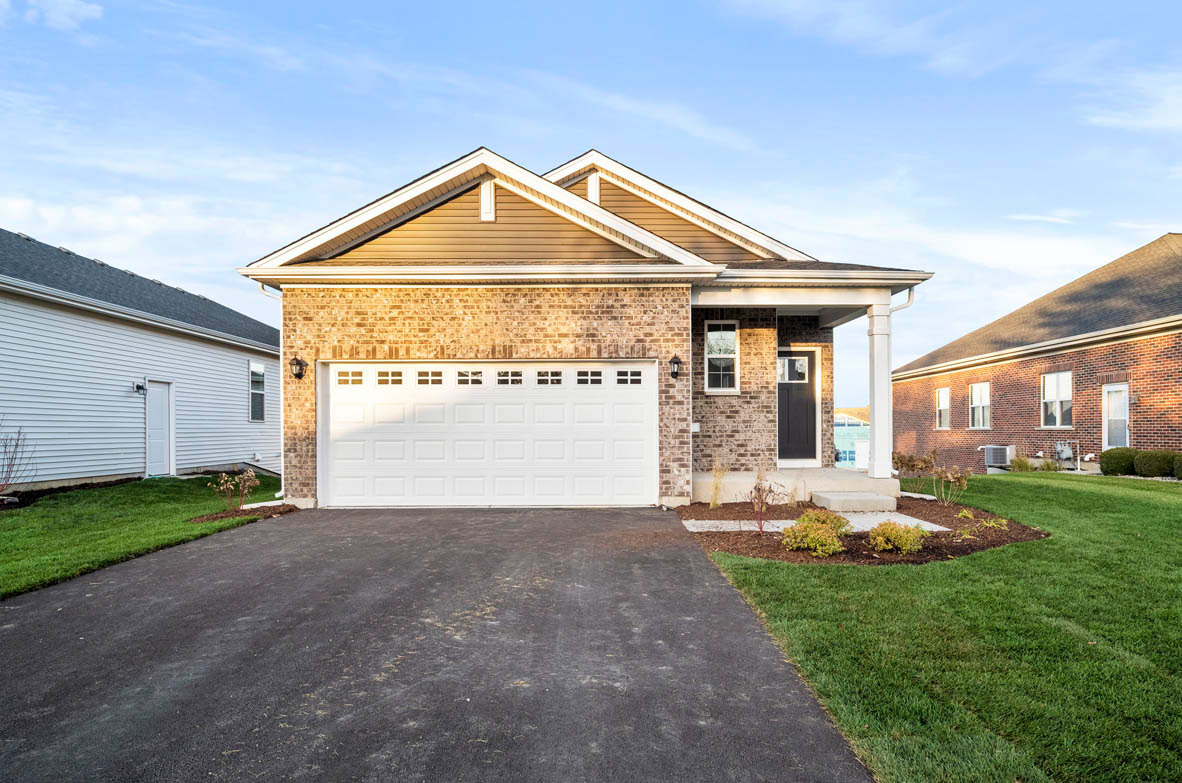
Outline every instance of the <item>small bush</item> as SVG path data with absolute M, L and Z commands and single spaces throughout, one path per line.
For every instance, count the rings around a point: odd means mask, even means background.
M 950 468 L 940 467 L 935 468 L 932 473 L 933 479 L 933 493 L 941 504 L 948 507 L 956 503 L 967 488 L 968 479 L 974 474 L 970 468 L 961 469 L 957 465 Z
M 1042 472 L 1058 472 L 1061 470 L 1061 466 L 1058 460 L 1048 458 L 1044 458 L 1037 467 L 1036 470 Z
M 829 526 L 837 536 L 847 535 L 852 531 L 852 527 L 848 519 L 835 512 L 827 509 L 811 509 L 804 512 L 797 521 L 802 522 L 823 524 Z
M 805 521 L 801 518 L 793 525 L 783 530 L 782 542 L 787 550 L 805 550 L 815 557 L 827 557 L 844 550 L 839 537 L 829 523 Z
M 1101 472 L 1106 475 L 1135 475 L 1135 459 L 1139 452 L 1135 448 L 1122 447 L 1109 449 L 1101 453 L 1100 460 Z
M 1134 465 L 1137 475 L 1147 477 L 1157 477 L 1172 476 L 1174 472 L 1174 462 L 1179 453 L 1165 450 L 1146 450 L 1138 453 L 1134 460 Z
M 1026 457 L 1016 456 L 1010 459 L 1010 470 L 1013 472 L 1032 472 L 1036 469 L 1034 463 Z
M 967 508 L 963 508 L 957 513 L 956 518 L 963 519 L 974 520 L 975 518 L 972 512 Z
M 1182 454 L 1180 454 L 1175 458 L 1174 467 L 1174 476 L 1182 481 Z
M 869 531 L 869 539 L 872 546 L 878 551 L 896 550 L 903 554 L 910 554 L 920 551 L 922 547 L 922 540 L 931 534 L 918 526 L 910 527 L 888 520 L 877 525 Z

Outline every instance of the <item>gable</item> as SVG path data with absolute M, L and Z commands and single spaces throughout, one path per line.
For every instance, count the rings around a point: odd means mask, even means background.
M 600 205 L 612 212 L 711 262 L 724 263 L 756 260 L 760 257 L 740 246 L 612 183 L 606 178 L 600 178 Z M 586 196 L 587 182 L 584 178 L 571 188 L 572 192 L 579 192 L 575 188 L 581 185 L 583 190 L 579 195 Z
M 494 186 L 495 221 L 481 220 L 480 188 L 478 184 L 461 192 L 451 199 L 325 261 L 306 262 L 311 264 L 374 265 L 465 263 L 633 263 L 653 261 L 571 221 L 499 185 Z

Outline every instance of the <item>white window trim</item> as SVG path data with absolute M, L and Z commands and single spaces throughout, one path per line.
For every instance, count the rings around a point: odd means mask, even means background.
M 248 393 L 248 405 L 247 409 L 248 419 L 248 423 L 253 424 L 262 423 L 266 423 L 266 407 L 267 389 L 266 378 L 267 374 L 266 369 L 266 363 L 259 360 L 247 359 Z M 253 374 L 252 365 L 258 363 L 262 369 L 263 381 L 263 391 L 257 393 L 253 388 Z M 252 417 L 253 403 L 253 394 L 258 393 L 263 394 L 263 414 L 262 418 L 256 419 Z
M 969 384 L 968 403 L 968 421 L 969 423 L 968 430 L 991 430 L 992 419 L 991 390 L 991 382 L 977 382 Z M 985 426 L 972 426 L 972 411 L 973 407 L 972 400 L 972 388 L 975 386 L 988 386 L 988 404 L 983 406 L 975 406 L 989 409 L 989 425 Z
M 1040 374 L 1040 393 L 1038 410 L 1040 423 L 1039 429 L 1044 430 L 1074 430 L 1074 425 L 1046 425 L 1045 420 L 1044 403 L 1050 401 L 1043 396 L 1045 391 L 1045 378 L 1049 375 L 1059 375 L 1065 373 L 1072 376 L 1071 382 L 1072 388 L 1072 396 L 1071 400 L 1073 403 L 1074 391 L 1074 382 L 1073 371 L 1069 370 L 1063 370 L 1054 372 Z M 1057 398 L 1053 401 L 1059 404 L 1058 417 L 1061 421 L 1062 415 L 1062 398 Z M 1073 423 L 1074 421 L 1074 409 L 1073 411 Z
M 740 335 L 739 322 L 735 320 L 706 320 L 703 327 L 703 348 L 704 394 L 718 396 L 734 396 L 740 394 Z M 733 357 L 728 355 L 711 355 L 707 350 L 709 326 L 720 324 L 733 326 L 735 338 L 735 349 Z M 709 358 L 734 358 L 734 370 L 735 384 L 733 388 L 713 389 L 709 386 Z
M 935 388 L 935 412 L 934 425 L 933 429 L 939 431 L 947 431 L 951 429 L 951 387 L 946 386 Z M 939 414 L 941 410 L 948 410 L 948 426 L 939 426 Z M 939 396 L 939 391 L 948 391 L 947 408 L 940 408 Z

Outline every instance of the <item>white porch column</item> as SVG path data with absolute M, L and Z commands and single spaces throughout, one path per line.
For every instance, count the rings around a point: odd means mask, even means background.
M 891 388 L 890 304 L 874 304 L 867 307 L 869 345 L 870 447 L 868 475 L 873 478 L 891 478 L 893 442 L 893 426 Z

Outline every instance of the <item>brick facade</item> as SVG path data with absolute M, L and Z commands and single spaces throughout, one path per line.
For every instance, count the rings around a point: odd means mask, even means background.
M 778 347 L 820 347 L 822 437 L 821 442 L 822 466 L 833 467 L 835 458 L 833 431 L 833 330 L 818 327 L 816 317 L 777 317 L 775 308 L 744 307 L 740 308 L 696 308 L 693 313 L 693 417 L 701 429 L 693 438 L 693 470 L 710 471 L 716 456 L 732 471 L 754 471 L 763 468 L 774 469 L 777 458 L 777 394 L 776 365 Z M 705 393 L 704 360 L 705 323 L 709 320 L 734 320 L 739 325 L 739 395 L 709 395 Z
M 1136 448 L 1182 450 L 1182 334 L 1174 333 L 895 382 L 893 388 L 895 450 L 921 454 L 935 448 L 942 463 L 984 469 L 983 454 L 976 449 L 982 444 L 1017 445 L 1019 455 L 1029 456 L 1040 450 L 1049 454 L 1058 440 L 1078 440 L 1082 454 L 1102 452 L 1102 386 L 1107 383 L 1128 381 L 1130 394 L 1135 401 L 1130 406 L 1130 445 Z M 1041 429 L 1041 376 L 1044 372 L 1072 370 L 1073 427 L 1067 430 Z M 991 382 L 991 429 L 968 430 L 968 384 L 985 381 Z M 950 430 L 934 430 L 935 388 L 950 387 Z
M 562 359 L 652 358 L 659 361 L 659 425 L 660 495 L 688 499 L 691 485 L 690 409 L 691 381 L 685 372 L 677 379 L 671 379 L 667 362 L 675 355 L 691 361 L 689 286 L 644 287 L 436 288 L 302 288 L 291 286 L 284 289 L 283 322 L 283 365 L 296 355 L 310 363 L 302 380 L 284 372 L 285 438 L 285 487 L 288 499 L 316 498 L 316 362 L 325 360 Z

